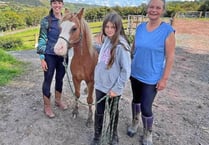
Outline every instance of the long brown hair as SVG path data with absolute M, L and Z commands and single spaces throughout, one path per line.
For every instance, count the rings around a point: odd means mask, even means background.
M 116 30 L 115 34 L 113 36 L 110 41 L 111 41 L 112 47 L 110 53 L 111 56 L 108 63 L 107 67 L 108 69 L 111 68 L 112 64 L 114 63 L 115 57 L 115 53 L 117 45 L 121 42 L 119 42 L 119 37 L 120 35 L 124 37 L 127 41 L 129 44 L 129 42 L 125 34 L 124 28 L 123 27 L 122 20 L 121 16 L 117 13 L 113 11 L 114 12 L 110 12 L 105 18 L 103 22 L 102 29 L 102 33 L 103 31 L 104 36 L 107 36 L 105 32 L 105 28 L 107 23 L 110 22 L 115 26 Z

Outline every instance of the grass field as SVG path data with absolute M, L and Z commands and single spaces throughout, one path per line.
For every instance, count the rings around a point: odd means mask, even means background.
M 16 76 L 21 74 L 24 70 L 23 68 L 24 64 L 23 62 L 18 61 L 13 57 L 6 52 L 1 49 L 0 50 L 0 86 L 7 84 L 8 82 Z
M 12 32 L 7 32 L 3 35 L 6 35 L 2 37 L 7 38 L 20 38 L 22 40 L 23 44 L 23 45 L 20 49 L 19 47 L 17 48 L 12 48 L 12 50 L 26 50 L 33 49 L 35 48 L 35 44 L 37 40 L 39 32 L 39 27 L 34 27 L 32 28 L 26 29 L 14 31 Z

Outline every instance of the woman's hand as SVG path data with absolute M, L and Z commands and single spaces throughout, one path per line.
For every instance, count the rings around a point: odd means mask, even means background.
M 156 89 L 157 87 L 157 91 L 161 91 L 161 90 L 165 89 L 167 81 L 166 79 L 161 79 L 157 84 Z
M 43 71 L 47 71 L 48 69 L 48 67 L 46 61 L 43 59 L 41 59 L 41 66 L 43 70 Z
M 94 42 L 98 44 L 102 44 L 103 42 L 103 34 L 101 32 L 97 34 L 93 37 Z

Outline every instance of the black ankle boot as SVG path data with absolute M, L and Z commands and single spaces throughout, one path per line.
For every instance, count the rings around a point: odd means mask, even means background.
M 103 116 L 105 115 L 101 114 L 97 114 L 95 113 L 94 128 L 94 137 L 91 143 L 91 145 L 99 145 L 100 143 L 101 134 L 103 122 Z

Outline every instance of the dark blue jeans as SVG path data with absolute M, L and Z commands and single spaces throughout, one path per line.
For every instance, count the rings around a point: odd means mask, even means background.
M 105 99 L 103 100 L 99 103 L 96 105 L 96 111 L 94 111 L 98 114 L 103 115 L 104 114 L 105 106 L 105 102 L 106 100 Z M 105 93 L 104 93 L 96 89 L 95 92 L 96 90 L 96 100 L 97 102 L 107 94 Z M 117 106 L 113 106 L 116 107 L 118 110 L 119 104 L 120 96 L 116 96 L 118 97 L 114 97 L 113 100 L 114 101 L 118 100 L 118 102 Z M 113 109 L 112 107 L 111 110 Z
M 146 83 L 141 82 L 138 80 L 132 77 L 130 77 L 132 89 L 133 94 L 133 98 L 132 102 L 137 104 L 141 104 L 141 112 L 143 116 L 149 117 L 153 115 L 152 110 L 152 105 L 155 97 L 157 93 L 156 87 L 156 83 L 155 85 L 144 84 Z
M 51 94 L 50 91 L 51 85 L 55 71 L 56 71 L 55 78 L 55 90 L 61 93 L 62 91 L 63 84 L 63 80 L 65 73 L 65 68 L 63 64 L 64 58 L 60 56 L 52 55 L 47 55 L 46 53 L 45 58 L 45 60 L 47 64 L 48 68 L 48 70 L 44 72 L 44 79 L 43 83 L 42 88 L 43 95 L 49 98 L 50 98 Z

